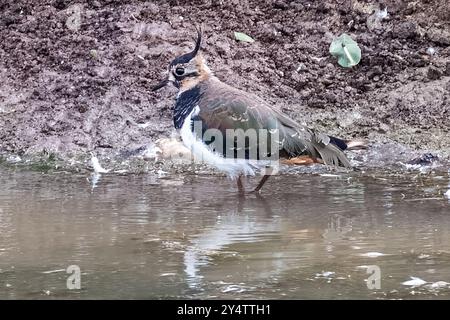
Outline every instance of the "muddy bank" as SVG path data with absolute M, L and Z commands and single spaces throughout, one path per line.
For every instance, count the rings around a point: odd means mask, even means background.
M 203 24 L 205 33 L 204 55 L 218 77 L 243 89 L 257 94 L 278 105 L 287 113 L 300 122 L 344 138 L 357 137 L 369 138 L 377 151 L 387 150 L 385 158 L 402 151 L 406 161 L 429 151 L 446 160 L 450 154 L 450 7 L 446 1 L 386 1 L 388 18 L 376 24 L 370 17 L 377 3 L 371 1 L 158 1 L 154 2 L 128 1 L 47 1 L 7 0 L 0 3 L 0 153 L 20 156 L 16 160 L 32 157 L 57 158 L 66 161 L 85 161 L 92 150 L 102 159 L 123 159 L 159 139 L 173 135 L 171 108 L 175 92 L 174 87 L 153 94 L 148 90 L 160 77 L 170 59 L 191 48 L 194 34 L 193 23 Z M 359 65 L 351 69 L 342 69 L 328 53 L 328 47 L 333 37 L 344 32 L 350 34 L 362 48 L 362 59 Z M 232 31 L 246 32 L 256 40 L 253 44 L 235 42 Z

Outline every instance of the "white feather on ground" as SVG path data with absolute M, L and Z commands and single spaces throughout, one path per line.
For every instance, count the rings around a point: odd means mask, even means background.
M 93 167 L 95 173 L 107 173 L 111 170 L 104 169 L 99 162 L 98 158 L 95 155 L 91 154 L 91 163 Z
M 450 283 L 444 282 L 446 281 L 438 281 L 436 282 L 435 282 L 429 285 L 429 288 L 432 289 L 439 289 L 446 288 L 450 287 Z
M 444 196 L 448 198 L 449 200 L 450 198 L 450 189 L 448 190 L 444 193 Z
M 406 281 L 402 283 L 402 285 L 409 286 L 411 286 L 416 287 L 421 286 L 427 283 L 427 281 L 425 281 L 417 277 L 412 277 L 411 275 L 411 280 Z

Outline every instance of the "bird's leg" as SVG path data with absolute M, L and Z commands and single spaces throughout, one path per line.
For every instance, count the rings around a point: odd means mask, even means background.
M 253 193 L 258 193 L 261 189 L 270 176 L 271 175 L 264 175 L 256 187 L 253 191 Z
M 243 185 L 242 179 L 242 175 L 240 175 L 237 180 L 237 182 L 238 190 L 240 194 L 244 194 L 245 193 L 245 189 Z

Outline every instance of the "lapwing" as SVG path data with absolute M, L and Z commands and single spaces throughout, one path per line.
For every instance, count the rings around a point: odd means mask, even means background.
M 343 151 L 350 148 L 363 147 L 365 142 L 361 140 L 347 141 L 324 134 L 296 122 L 260 97 L 232 86 L 218 79 L 207 65 L 200 51 L 202 38 L 202 32 L 197 28 L 197 37 L 193 51 L 177 57 L 169 64 L 165 79 L 153 87 L 152 91 L 159 90 L 171 82 L 178 90 L 173 111 L 173 124 L 179 132 L 184 145 L 191 150 L 193 156 L 226 173 L 230 177 L 237 180 L 237 184 L 240 194 L 245 192 L 241 176 L 252 175 L 261 170 L 265 173 L 253 192 L 259 192 L 271 173 L 267 168 L 267 160 L 276 158 L 285 164 L 304 165 L 319 163 L 331 166 L 351 167 L 350 163 Z M 250 139 L 247 134 L 252 129 L 256 134 L 256 139 Z M 239 145 L 238 141 L 245 141 Z

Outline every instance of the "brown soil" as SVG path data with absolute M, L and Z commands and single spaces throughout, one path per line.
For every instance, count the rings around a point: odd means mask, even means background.
M 366 24 L 377 2 L 348 0 L 330 1 L 283 0 L 267 1 L 226 0 L 222 1 L 136 1 L 1 0 L 0 8 L 0 152 L 17 154 L 54 153 L 64 159 L 93 151 L 105 155 L 112 155 L 124 150 L 132 150 L 164 136 L 170 136 L 172 131 L 171 110 L 176 89 L 165 89 L 155 94 L 148 89 L 159 80 L 169 61 L 176 55 L 191 49 L 195 33 L 194 24 L 203 24 L 205 35 L 203 53 L 218 77 L 247 91 L 256 93 L 277 105 L 298 121 L 342 137 L 368 137 L 376 146 L 389 141 L 420 152 L 431 151 L 448 158 L 450 151 L 450 7 L 447 0 L 411 1 L 386 1 L 389 18 L 375 26 Z M 350 34 L 362 48 L 362 59 L 359 65 L 350 69 L 341 68 L 327 52 L 331 39 L 344 32 Z M 251 44 L 234 41 L 233 31 L 245 32 L 257 41 Z M 435 50 L 435 55 L 426 54 L 429 47 Z

